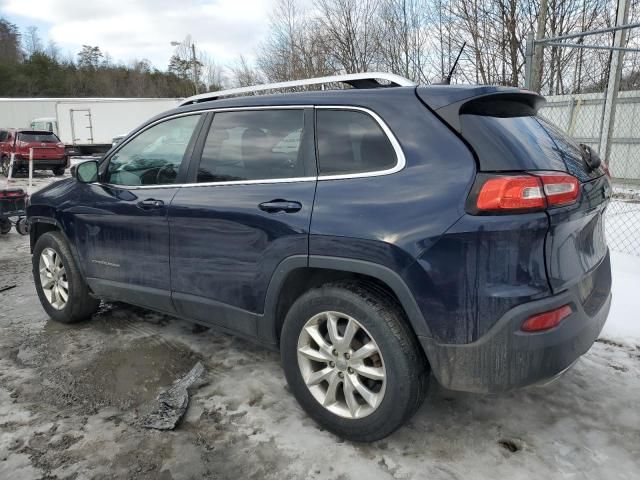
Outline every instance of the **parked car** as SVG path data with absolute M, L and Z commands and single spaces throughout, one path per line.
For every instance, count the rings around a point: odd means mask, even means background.
M 15 153 L 14 168 L 14 173 L 20 171 L 26 171 L 29 167 L 30 149 L 33 149 L 33 170 L 50 170 L 57 176 L 63 175 L 69 163 L 69 159 L 65 151 L 65 146 L 53 132 L 25 129 L 0 129 L 0 169 L 4 176 L 8 176 L 11 154 Z
M 549 380 L 570 367 L 594 343 L 609 313 L 611 281 L 609 254 L 603 231 L 603 215 L 610 197 L 610 180 L 598 157 L 535 114 L 545 99 L 534 93 L 514 88 L 487 86 L 416 86 L 405 79 L 389 74 L 357 74 L 204 94 L 185 100 L 180 107 L 150 119 L 100 160 L 78 164 L 71 178 L 34 193 L 28 208 L 35 284 L 44 309 L 54 321 L 75 322 L 91 317 L 102 298 L 126 302 L 209 325 L 280 350 L 283 368 L 292 393 L 315 421 L 343 438 L 366 442 L 382 438 L 404 424 L 423 402 L 430 372 L 445 388 L 475 392 L 498 392 Z M 351 89 L 223 98 L 236 94 L 323 82 L 347 82 Z

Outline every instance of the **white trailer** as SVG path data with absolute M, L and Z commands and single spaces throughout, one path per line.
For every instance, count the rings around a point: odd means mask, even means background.
M 92 154 L 106 151 L 111 145 L 114 138 L 126 134 L 154 115 L 176 107 L 182 99 L 128 98 L 71 98 L 19 99 L 5 98 L 0 100 L 0 127 L 29 128 L 54 131 L 65 144 L 72 154 Z

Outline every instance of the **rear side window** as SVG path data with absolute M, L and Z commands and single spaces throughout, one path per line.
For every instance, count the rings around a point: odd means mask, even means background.
M 590 172 L 585 161 L 586 151 L 570 137 L 541 117 L 532 115 L 503 117 L 486 115 L 462 114 L 460 120 L 462 135 L 471 145 L 478 156 L 481 170 L 486 171 L 554 170 L 568 172 L 583 181 L 602 174 L 598 171 Z
M 304 122 L 304 112 L 301 108 L 290 110 L 265 110 L 230 112 L 221 112 L 215 114 L 206 139 L 197 176 L 197 182 L 218 182 L 296 178 L 305 176 L 305 165 L 301 146 Z
M 397 156 L 388 138 L 379 125 L 371 116 L 363 112 L 347 110 L 331 110 L 319 109 L 316 113 L 318 160 L 319 171 L 320 175 L 334 175 L 363 173 L 386 170 L 394 167 L 397 162 Z
M 40 143 L 58 143 L 59 141 L 58 137 L 54 134 L 49 132 L 22 132 L 18 134 L 17 141 Z

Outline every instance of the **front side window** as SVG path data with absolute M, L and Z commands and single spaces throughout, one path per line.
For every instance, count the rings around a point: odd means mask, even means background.
M 0 130 L 0 142 L 2 142 L 6 141 L 8 136 L 8 133 L 9 132 Z
M 199 119 L 201 115 L 189 115 L 168 120 L 151 127 L 135 137 L 121 148 L 110 158 L 104 181 L 111 184 L 132 186 L 141 185 L 158 185 L 175 183 L 178 172 Z
M 305 177 L 305 168 L 301 145 L 304 121 L 302 108 L 289 110 L 266 110 L 227 112 L 216 113 L 206 139 L 198 171 L 197 182 L 220 182 Z
M 332 175 L 353 174 L 387 170 L 394 167 L 397 162 L 397 156 L 388 138 L 379 125 L 371 116 L 363 112 L 347 110 L 322 110 L 316 112 L 316 122 L 319 171 L 320 175 Z

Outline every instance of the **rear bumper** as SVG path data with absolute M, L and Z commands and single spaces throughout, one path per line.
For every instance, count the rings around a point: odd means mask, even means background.
M 491 330 L 477 341 L 467 344 L 438 344 L 432 338 L 420 337 L 421 343 L 428 357 L 434 375 L 443 386 L 449 389 L 476 392 L 499 392 L 537 383 L 543 383 L 568 369 L 578 358 L 589 350 L 601 331 L 609 312 L 611 300 L 611 280 L 609 254 L 593 272 L 594 287 L 590 295 L 585 299 L 578 286 L 557 295 L 518 306 L 508 312 L 497 322 Z M 557 308 L 567 304 L 571 305 L 573 313 L 555 328 L 543 332 L 527 333 L 520 330 L 523 322 L 532 315 Z

